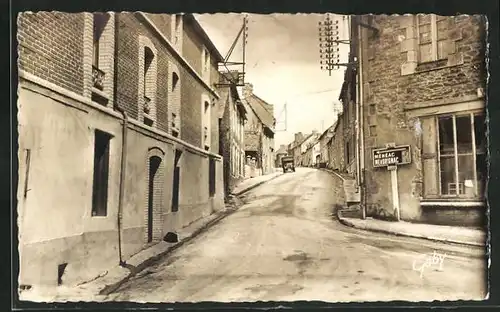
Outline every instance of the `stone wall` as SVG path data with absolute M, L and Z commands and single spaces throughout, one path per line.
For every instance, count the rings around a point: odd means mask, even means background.
M 401 217 L 405 220 L 419 221 L 426 218 L 420 206 L 420 199 L 422 195 L 423 174 L 421 157 L 422 151 L 422 143 L 430 134 L 422 126 L 422 122 L 419 118 L 409 114 L 410 110 L 434 107 L 434 113 L 426 113 L 430 115 L 443 110 L 443 105 L 460 102 L 467 98 L 473 100 L 480 99 L 477 89 L 484 88 L 485 79 L 483 62 L 484 58 L 484 26 L 480 17 L 476 16 L 437 17 L 439 38 L 445 38 L 439 51 L 437 61 L 421 63 L 421 54 L 417 38 L 417 16 L 375 16 L 373 25 L 381 31 L 375 36 L 368 30 L 363 31 L 364 40 L 363 51 L 363 77 L 365 153 L 367 198 L 367 215 L 393 217 L 391 191 L 390 173 L 385 168 L 377 169 L 372 168 L 371 149 L 383 147 L 388 143 L 399 145 L 410 145 L 412 150 L 412 164 L 398 167 L 398 182 Z

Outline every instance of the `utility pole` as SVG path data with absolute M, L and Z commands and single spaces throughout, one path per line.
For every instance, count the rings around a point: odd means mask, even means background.
M 350 44 L 350 40 L 343 40 L 339 39 L 339 23 L 338 19 L 334 21 L 330 18 L 330 14 L 327 13 L 324 21 L 320 21 L 318 26 L 319 32 L 319 38 L 320 66 L 321 70 L 327 70 L 330 77 L 332 71 L 340 68 L 340 66 L 349 66 L 355 63 L 340 63 L 340 53 L 339 44 Z

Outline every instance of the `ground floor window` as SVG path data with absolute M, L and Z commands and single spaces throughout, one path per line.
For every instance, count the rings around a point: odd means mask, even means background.
M 484 196 L 486 172 L 486 128 L 484 115 L 481 111 L 477 113 L 464 113 L 441 116 L 436 117 L 438 133 L 437 137 L 438 143 L 439 189 L 440 195 L 444 196 L 461 197 L 476 197 L 480 198 Z

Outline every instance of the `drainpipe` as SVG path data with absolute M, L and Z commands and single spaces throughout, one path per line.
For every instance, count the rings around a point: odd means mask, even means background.
M 125 263 L 122 257 L 122 223 L 121 225 L 124 196 L 124 184 L 126 168 L 127 145 L 128 123 L 128 119 L 126 111 L 121 107 L 117 103 L 117 97 L 118 93 L 117 89 L 118 65 L 118 45 L 119 13 L 115 13 L 115 28 L 114 67 L 114 77 L 113 81 L 114 87 L 114 99 L 115 109 L 122 114 L 122 138 L 120 176 L 119 187 L 119 197 L 117 218 L 118 236 L 119 265 L 124 267 Z
M 362 35 L 363 35 L 362 29 L 360 24 L 358 23 L 357 27 L 358 39 L 358 54 L 358 70 L 357 74 L 358 80 L 358 102 L 359 100 L 358 109 L 358 142 L 359 140 L 358 149 L 359 147 L 358 156 L 359 179 L 360 193 L 360 204 L 362 212 L 362 218 L 366 220 L 366 195 L 365 172 L 365 161 L 364 138 L 364 111 L 363 106 L 364 102 L 363 81 L 363 51 L 362 47 L 363 39 Z M 358 17 L 358 22 L 361 22 L 362 16 Z

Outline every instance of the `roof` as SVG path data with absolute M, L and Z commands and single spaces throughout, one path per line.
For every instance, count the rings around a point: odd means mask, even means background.
M 274 133 L 275 120 L 273 114 L 265 107 L 271 105 L 266 102 L 253 94 L 244 99 L 249 106 L 254 112 L 258 118 L 263 124 L 265 126 Z
M 196 32 L 202 39 L 206 44 L 208 49 L 211 53 L 215 55 L 217 62 L 221 62 L 225 59 L 224 58 L 220 53 L 203 28 L 194 15 L 195 14 L 189 13 L 185 13 L 184 17 L 186 21 L 190 22 Z
M 222 118 L 223 115 L 228 102 L 231 95 L 233 100 L 236 104 L 238 110 L 245 120 L 247 120 L 246 113 L 247 115 L 247 111 L 241 101 L 240 96 L 237 89 L 235 84 L 229 84 L 231 85 L 224 86 L 220 86 L 218 87 L 220 91 L 221 97 L 222 98 L 226 98 L 226 101 L 221 104 L 223 105 L 220 105 L 219 114 L 219 118 Z M 224 76 L 230 75 L 230 73 L 221 73 L 222 78 Z
M 308 135 L 305 137 L 305 139 L 300 143 L 302 144 L 310 138 L 315 135 L 317 135 L 317 133 L 312 133 Z
M 286 149 L 286 145 L 282 145 L 284 146 L 280 146 L 280 148 L 274 153 L 279 154 L 288 154 L 288 151 Z
M 337 120 L 334 124 L 329 127 L 319 136 L 319 140 L 321 140 L 324 136 L 328 134 L 332 134 L 334 130 L 335 127 L 336 129 Z

